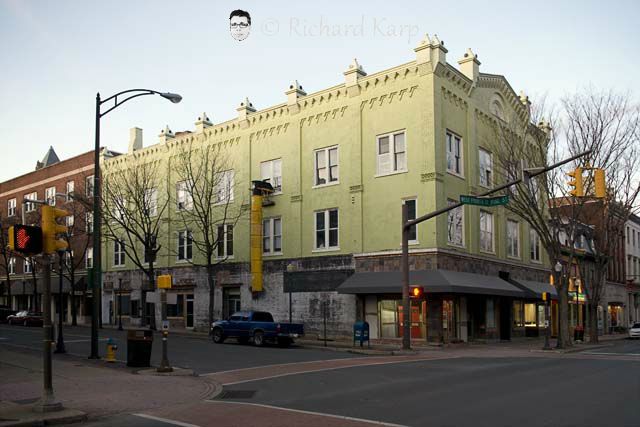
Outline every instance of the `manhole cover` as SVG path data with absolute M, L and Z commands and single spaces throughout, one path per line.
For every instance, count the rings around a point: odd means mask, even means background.
M 251 399 L 255 394 L 257 390 L 225 390 L 216 398 L 219 399 Z

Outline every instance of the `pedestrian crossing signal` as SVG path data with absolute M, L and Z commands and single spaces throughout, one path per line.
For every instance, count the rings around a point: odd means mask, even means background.
M 10 250 L 25 255 L 33 255 L 41 253 L 43 248 L 43 243 L 42 228 L 35 226 L 29 226 L 20 224 L 9 227 L 8 238 L 8 245 Z
M 422 286 L 411 286 L 410 289 L 410 297 L 413 298 L 421 298 L 423 295 L 424 291 Z

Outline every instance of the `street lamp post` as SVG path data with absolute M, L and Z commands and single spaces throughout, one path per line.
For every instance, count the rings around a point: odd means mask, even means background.
M 123 330 L 122 321 L 122 280 L 120 277 L 118 280 L 118 319 L 119 317 L 118 324 L 118 330 L 121 331 Z
M 169 100 L 173 103 L 178 103 L 183 99 L 180 95 L 167 92 L 162 93 L 157 91 L 146 89 L 130 89 L 118 93 L 102 100 L 98 92 L 96 96 L 95 121 L 94 171 L 93 200 L 93 255 L 94 263 L 92 271 L 93 278 L 92 283 L 93 311 L 91 329 L 91 350 L 90 359 L 99 359 L 98 336 L 100 306 L 101 270 L 101 230 L 100 193 L 101 189 L 100 180 L 100 119 L 102 117 L 127 101 L 140 96 L 151 95 L 159 95 L 164 98 Z M 105 111 L 101 113 L 101 108 L 102 104 L 113 101 L 113 105 Z

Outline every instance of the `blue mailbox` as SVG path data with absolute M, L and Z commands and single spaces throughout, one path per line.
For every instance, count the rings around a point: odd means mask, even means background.
M 364 341 L 367 341 L 368 346 L 370 346 L 369 335 L 369 322 L 360 321 L 355 323 L 353 329 L 353 345 L 355 346 L 357 340 L 362 348 Z

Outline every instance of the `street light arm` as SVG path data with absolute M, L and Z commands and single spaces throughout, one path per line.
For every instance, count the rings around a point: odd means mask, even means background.
M 128 89 L 130 90 L 125 90 L 115 94 L 103 100 L 101 100 L 100 104 L 102 104 L 108 102 L 113 99 L 115 99 L 119 96 L 127 93 L 136 92 L 143 92 L 146 94 L 156 94 L 160 95 L 162 93 L 157 91 L 148 89 Z
M 114 105 L 106 111 L 99 114 L 100 118 L 107 114 L 122 104 L 132 99 L 140 96 L 151 95 L 158 95 L 169 100 L 174 103 L 179 103 L 182 98 L 180 95 L 172 93 L 166 92 L 161 92 L 153 90 L 147 89 L 131 89 L 122 91 L 109 97 L 99 102 L 100 107 L 103 104 L 112 100 L 114 101 Z M 136 93 L 121 100 L 118 100 L 118 97 L 129 93 Z
M 150 92 L 143 92 L 145 93 L 140 93 L 133 95 L 130 96 L 120 101 L 119 101 L 115 95 L 113 96 L 115 104 L 110 108 L 104 112 L 100 113 L 100 117 L 104 116 L 110 112 L 124 103 L 130 100 L 141 96 L 149 95 L 153 95 L 156 93 Z M 104 102 L 103 100 L 101 104 Z

